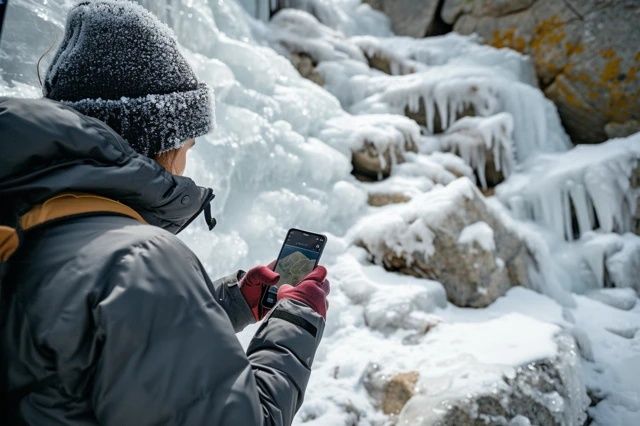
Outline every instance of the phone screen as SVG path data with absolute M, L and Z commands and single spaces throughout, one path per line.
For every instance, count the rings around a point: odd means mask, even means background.
M 289 284 L 294 285 L 299 283 L 304 276 L 311 272 L 317 265 L 325 245 L 326 237 L 322 235 L 295 229 L 291 229 L 288 233 L 276 262 L 274 270 L 280 274 L 279 284 Z

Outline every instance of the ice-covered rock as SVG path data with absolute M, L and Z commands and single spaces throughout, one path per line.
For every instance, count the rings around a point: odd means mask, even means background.
M 598 145 L 580 145 L 569 151 L 556 155 L 541 155 L 528 162 L 523 169 L 497 188 L 496 194 L 513 212 L 516 217 L 535 221 L 549 228 L 558 236 L 567 240 L 572 240 L 589 231 L 598 229 L 604 232 L 624 233 L 633 229 L 640 189 L 632 187 L 631 182 L 634 172 L 640 162 L 640 133 L 626 138 L 614 139 Z
M 420 129 L 413 121 L 401 116 L 386 114 L 376 114 L 352 116 L 345 114 L 327 121 L 324 129 L 319 133 L 319 137 L 335 148 L 341 151 L 347 155 L 351 155 L 354 175 L 366 180 L 379 180 L 388 176 L 395 165 L 404 160 L 405 153 L 418 150 L 417 144 L 420 137 Z
M 400 274 L 386 271 L 378 266 L 374 265 L 363 265 L 350 256 L 341 256 L 338 260 L 334 269 L 335 273 L 341 277 L 341 289 L 347 296 L 351 303 L 363 307 L 363 314 L 364 324 L 373 329 L 386 333 L 390 333 L 399 329 L 412 330 L 422 334 L 432 327 L 438 321 L 431 314 L 438 308 L 443 308 L 446 304 L 446 297 L 443 287 L 438 283 L 433 281 L 404 276 Z
M 528 285 L 529 254 L 525 245 L 513 231 L 505 226 L 484 202 L 484 198 L 468 178 L 461 178 L 444 187 L 440 187 L 414 198 L 410 202 L 395 206 L 387 206 L 378 213 L 366 217 L 356 224 L 352 237 L 355 243 L 365 248 L 370 254 L 374 262 L 381 264 L 387 269 L 415 276 L 436 279 L 444 285 L 449 300 L 459 306 L 483 307 L 491 303 L 513 285 Z M 491 227 L 491 233 L 485 232 L 487 227 Z
M 475 172 L 482 188 L 493 187 L 510 175 L 515 165 L 515 157 L 512 138 L 513 128 L 513 119 L 509 113 L 500 113 L 487 117 L 463 117 L 451 125 L 441 139 L 441 149 L 448 150 L 459 155 Z
M 433 66 L 427 71 L 401 76 L 378 76 L 353 80 L 354 84 L 353 88 L 361 99 L 350 108 L 353 113 L 378 112 L 391 112 L 397 114 L 404 114 L 408 111 L 410 116 L 423 122 L 430 133 L 448 129 L 460 118 L 466 115 L 489 116 L 502 112 L 511 114 L 513 121 L 513 137 L 516 159 L 521 162 L 538 152 L 556 152 L 566 150 L 570 144 L 568 138 L 562 129 L 556 110 L 552 103 L 545 98 L 539 90 L 527 84 L 515 80 L 509 81 L 503 76 L 496 75 L 489 67 L 475 66 L 461 67 L 449 65 Z
M 361 49 L 342 34 L 322 24 L 312 15 L 302 10 L 294 9 L 283 9 L 272 18 L 267 27 L 270 31 L 262 31 L 261 33 L 274 49 L 285 56 L 303 53 L 311 58 L 315 64 L 324 61 L 350 59 L 366 63 L 366 59 Z
M 405 152 L 402 157 L 404 161 L 395 165 L 387 179 L 377 182 L 363 183 L 364 187 L 367 191 L 370 205 L 377 206 L 406 202 L 412 198 L 429 191 L 437 184 L 446 185 L 452 182 L 459 177 L 465 176 L 473 180 L 474 176 L 473 171 L 461 158 L 452 154 L 436 152 L 428 155 L 419 155 L 412 152 Z
M 608 138 L 627 135 L 640 130 L 640 104 L 637 100 L 640 82 L 636 75 L 640 58 L 637 47 L 640 40 L 640 31 L 635 23 L 640 19 L 640 9 L 636 0 L 612 1 L 568 1 L 540 0 L 493 1 L 443 0 L 442 16 L 444 20 L 453 25 L 454 30 L 463 34 L 478 34 L 495 47 L 509 47 L 531 56 L 545 94 L 557 103 L 565 126 L 576 143 L 602 142 Z M 428 8 L 431 0 L 417 0 L 416 5 L 421 4 Z
M 522 422 L 526 418 L 532 425 L 581 425 L 585 419 L 588 400 L 580 372 L 580 361 L 574 340 L 554 325 L 538 321 L 519 314 L 509 314 L 489 321 L 460 324 L 441 324 L 424 336 L 414 349 L 422 354 L 410 364 L 401 361 L 387 363 L 383 358 L 365 370 L 363 378 L 364 385 L 378 406 L 383 409 L 387 390 L 392 387 L 396 392 L 391 407 L 396 411 L 398 406 L 409 394 L 414 393 L 401 410 L 397 421 L 397 425 L 453 425 L 458 426 L 483 424 L 506 425 L 515 419 Z M 452 351 L 457 355 L 446 357 L 443 353 Z
M 356 36 L 350 39 L 357 45 L 369 56 L 379 55 L 397 63 L 395 68 L 402 71 L 403 65 L 412 68 L 416 71 L 427 71 L 430 67 L 448 64 L 462 66 L 482 66 L 493 70 L 496 74 L 503 75 L 510 80 L 514 80 L 535 86 L 536 80 L 535 72 L 529 57 L 507 49 L 497 49 L 490 46 L 483 45 L 480 38 L 474 35 L 464 36 L 454 33 L 450 33 L 442 36 L 424 38 Z M 400 74 L 393 71 L 391 74 Z

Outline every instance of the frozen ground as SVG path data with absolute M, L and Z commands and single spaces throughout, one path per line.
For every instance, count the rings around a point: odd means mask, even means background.
M 638 301 L 640 262 L 639 237 L 631 232 L 638 194 L 629 181 L 640 156 L 640 134 L 598 146 L 571 147 L 553 106 L 537 88 L 528 59 L 514 52 L 482 46 L 474 37 L 449 36 L 417 40 L 393 36 L 384 17 L 356 0 L 288 1 L 301 10 L 285 13 L 269 24 L 252 19 L 235 0 L 150 1 L 140 1 L 172 27 L 199 76 L 216 90 L 217 129 L 197 144 L 186 173 L 202 184 L 213 187 L 217 194 L 214 207 L 220 225 L 210 234 L 200 222 L 181 235 L 214 276 L 272 260 L 288 228 L 295 226 L 325 233 L 330 237 L 323 259 L 332 279 L 331 309 L 305 401 L 296 423 L 317 425 L 386 424 L 395 419 L 383 413 L 374 393 L 365 384 L 373 369 L 382 381 L 399 372 L 418 371 L 417 397 L 456 395 L 465 390 L 489 387 L 521 365 L 558 355 L 555 337 L 561 330 L 575 338 L 581 362 L 566 371 L 573 390 L 571 403 L 557 409 L 558 399 L 545 400 L 562 424 L 581 424 L 586 397 L 580 384 L 585 383 L 592 401 L 587 413 L 595 425 L 640 425 L 640 306 Z M 488 203 L 526 241 L 539 263 L 534 289 L 515 287 L 485 309 L 464 309 L 447 302 L 443 286 L 435 281 L 390 272 L 370 263 L 365 251 L 351 244 L 348 231 L 364 217 L 395 210 L 394 206 L 370 207 L 366 200 L 371 193 L 401 193 L 408 199 L 420 199 L 421 194 L 466 176 L 483 186 L 488 152 L 507 178 Z M 61 35 L 66 10 L 72 1 L 12 0 L 0 49 L 0 95 L 36 97 L 40 94 L 36 70 L 36 61 Z M 399 145 L 404 162 L 394 167 L 388 179 L 373 183 L 360 182 L 351 175 L 351 151 L 362 148 L 369 141 L 379 152 Z M 288 59 L 291 49 L 313 56 L 325 89 L 301 77 Z M 459 242 L 494 249 L 493 231 L 485 222 L 475 222 L 464 229 Z M 371 68 L 366 57 L 378 52 L 391 60 L 391 75 Z M 253 328 L 239 336 L 244 343 L 250 338 Z M 530 424 L 521 415 L 510 424 Z M 403 152 L 410 140 L 416 152 Z M 475 117 L 461 117 L 472 108 Z M 404 117 L 407 110 L 419 124 Z M 255 8 L 255 2 L 244 0 L 245 6 Z M 407 405 L 413 410 L 419 398 Z

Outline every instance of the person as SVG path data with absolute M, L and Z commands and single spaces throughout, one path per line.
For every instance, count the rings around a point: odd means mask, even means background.
M 264 286 L 276 283 L 279 276 L 265 265 L 212 281 L 192 251 L 175 236 L 209 206 L 213 192 L 181 176 L 195 138 L 208 132 L 212 125 L 211 92 L 196 76 L 179 50 L 170 30 L 142 6 L 116 0 L 84 1 L 70 9 L 63 39 L 47 71 L 43 88 L 45 99 L 0 98 L 0 225 L 23 226 L 19 246 L 7 261 L 2 282 L 0 332 L 1 359 L 0 384 L 6 408 L 1 424 L 66 425 L 275 425 L 290 424 L 303 399 L 315 353 L 323 333 L 329 287 L 324 266 L 317 267 L 296 286 L 283 285 L 278 291 L 278 305 L 266 315 L 259 303 Z M 247 324 L 263 319 L 245 354 L 235 334 Z M 25 230 L 27 225 L 43 215 L 57 218 Z M 81 206 L 105 206 L 76 214 Z

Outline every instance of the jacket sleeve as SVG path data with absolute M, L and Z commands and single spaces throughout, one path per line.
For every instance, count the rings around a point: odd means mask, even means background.
M 245 271 L 237 271 L 237 272 L 221 278 L 210 284 L 211 290 L 217 301 L 227 314 L 235 332 L 240 332 L 248 325 L 255 322 L 253 315 L 240 290 L 239 283 L 239 279 Z M 209 281 L 205 273 L 205 277 L 208 283 Z
M 229 318 L 212 293 L 206 275 L 194 255 L 175 237 L 162 234 L 135 247 L 115 264 L 109 278 L 108 289 L 92 311 L 97 329 L 95 346 L 97 350 L 92 402 L 97 422 L 107 425 L 156 424 L 197 425 L 241 424 L 246 425 L 289 425 L 301 404 L 315 351 L 323 331 L 324 321 L 309 308 L 291 301 L 281 302 L 263 323 L 245 354 L 234 334 Z

